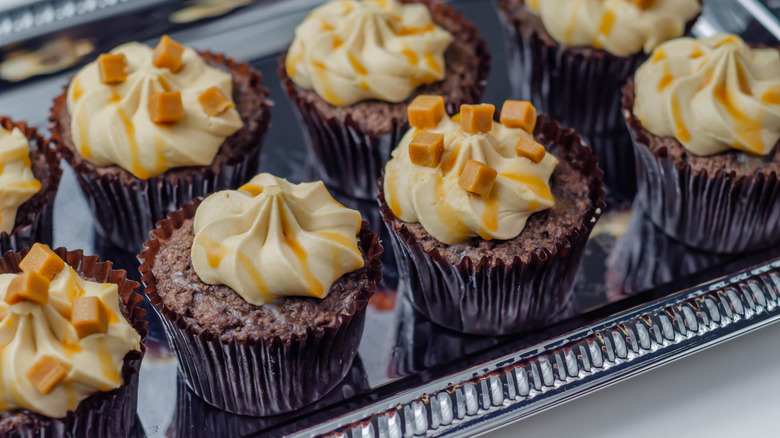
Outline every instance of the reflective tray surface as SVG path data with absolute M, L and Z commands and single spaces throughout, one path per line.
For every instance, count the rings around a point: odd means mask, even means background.
M 322 400 L 297 412 L 268 418 L 238 417 L 215 409 L 198 399 L 177 376 L 176 364 L 155 314 L 149 311 L 150 334 L 141 375 L 138 409 L 138 436 L 157 437 L 324 435 L 343 436 L 464 436 L 486 431 L 775 321 L 780 315 L 780 248 L 732 257 L 697 252 L 666 237 L 627 201 L 608 197 L 609 205 L 588 241 L 570 306 L 552 324 L 524 334 L 500 337 L 466 336 L 440 328 L 414 312 L 407 298 L 405 279 L 398 279 L 392 252 L 375 203 L 347 199 L 334 194 L 343 204 L 359 209 L 386 243 L 382 285 L 370 304 L 358 356 L 347 379 Z M 151 43 L 165 32 L 188 46 L 215 51 L 252 64 L 261 71 L 275 104 L 261 159 L 261 169 L 297 182 L 317 179 L 308 157 L 298 123 L 277 79 L 278 54 L 289 44 L 295 26 L 319 0 L 239 1 L 82 0 L 58 1 L 11 2 L 0 7 L 0 113 L 45 128 L 50 104 L 77 68 L 117 45 L 132 39 Z M 102 255 L 138 279 L 136 255 L 113 248 L 96 235 L 89 212 L 70 168 L 63 161 L 64 176 L 55 204 L 54 245 Z M 771 33 L 777 2 L 709 0 L 695 32 L 702 36 L 724 31 L 740 33 L 753 43 L 777 44 Z M 507 77 L 502 30 L 491 1 L 460 0 L 450 2 L 480 28 L 494 59 L 483 101 L 499 104 L 512 96 Z M 28 64 L 13 59 L 28 55 Z

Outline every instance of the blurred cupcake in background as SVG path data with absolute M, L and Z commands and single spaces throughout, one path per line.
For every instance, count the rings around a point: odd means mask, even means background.
M 407 106 L 417 94 L 435 94 L 445 96 L 446 108 L 455 113 L 462 103 L 474 103 L 480 99 L 490 67 L 490 58 L 484 41 L 475 27 L 449 6 L 429 0 L 339 1 L 334 0 L 314 9 L 296 30 L 294 41 L 282 56 L 279 72 L 283 86 L 299 116 L 313 161 L 325 183 L 349 196 L 373 200 L 376 195 L 376 181 L 391 152 L 408 128 Z

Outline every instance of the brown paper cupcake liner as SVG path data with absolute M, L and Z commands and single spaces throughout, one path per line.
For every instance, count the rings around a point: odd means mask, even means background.
M 236 188 L 258 172 L 260 151 L 265 134 L 269 126 L 270 109 L 273 104 L 268 98 L 268 90 L 262 86 L 261 74 L 246 63 L 238 63 L 222 55 L 209 52 L 198 52 L 210 65 L 224 68 L 233 76 L 234 96 L 244 124 L 243 128 L 225 140 L 211 165 L 174 168 L 160 175 L 141 180 L 117 166 L 101 167 L 93 165 L 81 157 L 72 142 L 68 124 L 62 122 L 70 120 L 66 105 L 67 85 L 64 92 L 55 99 L 50 115 L 52 139 L 58 146 L 61 153 L 73 168 L 94 217 L 97 230 L 113 244 L 127 251 L 137 252 L 156 222 L 165 218 L 167 213 L 174 210 L 181 204 L 219 190 Z
M 341 311 L 339 325 L 307 330 L 304 335 L 275 336 L 254 340 L 224 342 L 212 333 L 204 331 L 200 333 L 182 316 L 167 308 L 158 293 L 152 267 L 160 247 L 185 220 L 193 218 L 201 199 L 197 200 L 168 215 L 168 219 L 158 222 L 157 228 L 150 233 L 151 239 L 144 244 L 145 250 L 139 255 L 140 269 L 146 293 L 161 318 L 170 344 L 178 360 L 180 372 L 190 388 L 201 398 L 210 404 L 231 413 L 258 416 L 274 415 L 298 409 L 321 398 L 336 386 L 348 372 L 357 351 L 365 319 L 365 308 L 375 288 L 362 289 L 357 292 L 351 307 Z M 367 228 L 364 221 L 359 236 L 359 244 L 365 256 L 367 275 L 374 286 L 381 276 L 381 246 L 376 235 Z
M 643 52 L 624 57 L 616 56 L 606 51 L 585 47 L 569 47 L 556 43 L 544 29 L 540 19 L 525 8 L 523 0 L 494 0 L 497 4 L 506 44 L 509 79 L 514 95 L 520 99 L 532 102 L 537 109 L 581 134 L 593 149 L 605 174 L 605 184 L 624 195 L 633 196 L 636 187 L 634 155 L 621 113 L 620 88 L 648 56 Z M 686 34 L 692 29 L 697 16 L 686 25 Z
M 0 414 L 0 437 L 83 437 L 108 438 L 129 436 L 136 424 L 137 392 L 140 368 L 145 349 L 144 342 L 147 332 L 147 323 L 144 318 L 145 312 L 142 308 L 143 296 L 136 292 L 139 283 L 127 279 L 125 270 L 113 270 L 111 262 L 99 262 L 98 256 L 85 256 L 81 250 L 68 251 L 64 248 L 59 248 L 54 251 L 84 278 L 92 281 L 117 284 L 119 289 L 120 307 L 124 316 L 141 336 L 141 351 L 131 351 L 125 356 L 122 371 L 124 384 L 118 388 L 110 391 L 97 393 L 83 400 L 75 411 L 71 411 L 63 418 L 51 418 L 25 410 L 18 410 L 13 412 Z M 20 273 L 19 263 L 28 251 L 27 247 L 18 253 L 8 252 L 0 259 L 0 273 Z
M 363 126 L 349 115 L 343 124 L 337 117 L 328 117 L 297 92 L 298 88 L 286 73 L 285 62 L 287 51 L 280 56 L 279 76 L 283 87 L 295 110 L 300 122 L 304 128 L 304 138 L 320 177 L 328 185 L 351 197 L 370 200 L 376 199 L 376 183 L 392 151 L 409 128 L 407 119 L 392 118 L 390 131 L 379 131 L 370 126 Z M 445 96 L 446 108 L 451 115 L 459 112 L 462 104 L 479 102 L 490 70 L 490 57 L 484 41 L 475 27 L 451 7 L 432 0 L 401 0 L 405 3 L 422 3 L 428 6 L 437 22 L 455 34 L 456 38 L 463 39 L 476 48 L 476 53 L 480 60 L 477 70 L 471 73 L 477 76 L 476 86 L 461 86 L 460 99 Z
M 397 219 L 385 201 L 380 179 L 378 197 L 384 221 L 390 233 L 396 257 L 400 278 L 407 278 L 411 301 L 416 309 L 435 323 L 456 331 L 473 334 L 496 335 L 522 332 L 547 322 L 561 311 L 569 302 L 573 293 L 572 286 L 587 239 L 603 208 L 602 173 L 590 149 L 582 143 L 580 136 L 570 129 L 563 129 L 554 121 L 548 121 L 541 115 L 534 132 L 535 138 L 562 161 L 567 160 L 589 180 L 588 196 L 592 206 L 582 213 L 581 225 L 570 229 L 553 247 L 537 249 L 525 263 L 517 256 L 508 261 L 488 256 L 483 257 L 478 263 L 473 263 L 470 257 L 465 257 L 457 264 L 453 264 L 436 248 L 426 251 L 406 226 L 395 227 L 394 223 Z
M 30 127 L 24 122 L 15 122 L 4 116 L 0 116 L 0 124 L 4 129 L 11 130 L 17 127 L 30 142 L 30 155 L 33 173 L 36 179 L 41 182 L 41 190 L 20 206 L 17 212 L 14 227 L 10 234 L 5 232 L 0 233 L 0 254 L 10 251 L 18 251 L 37 242 L 43 243 L 48 245 L 52 245 L 52 222 L 53 204 L 62 174 L 62 170 L 59 166 L 61 156 L 54 145 L 40 136 L 35 127 Z
M 780 242 L 780 182 L 775 172 L 760 172 L 738 178 L 735 174 L 720 170 L 711 176 L 705 169 L 695 173 L 687 162 L 673 160 L 666 147 L 651 149 L 655 136 L 645 129 L 633 113 L 634 93 L 634 81 L 629 81 L 623 89 L 623 109 L 637 156 L 637 204 L 654 223 L 668 235 L 690 246 L 703 250 L 719 253 L 740 253 L 769 247 Z

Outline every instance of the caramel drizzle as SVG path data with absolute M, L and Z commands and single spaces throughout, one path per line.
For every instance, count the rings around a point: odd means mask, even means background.
M 262 277 L 253 264 L 251 259 L 239 250 L 237 250 L 236 253 L 237 260 L 242 267 L 251 278 L 257 290 L 260 294 L 264 302 L 271 302 L 275 297 L 269 293 L 268 288 Z

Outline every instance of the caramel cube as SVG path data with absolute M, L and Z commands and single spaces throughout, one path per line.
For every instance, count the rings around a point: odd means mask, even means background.
M 533 133 L 536 124 L 537 116 L 536 109 L 530 102 L 524 101 L 520 101 L 506 100 L 503 105 L 500 116 L 500 122 L 505 126 L 509 128 L 521 128 L 529 133 Z
M 155 48 L 153 54 L 153 65 L 158 68 L 167 68 L 172 72 L 177 72 L 181 66 L 184 47 L 180 44 L 166 35 L 163 36 L 158 44 Z
M 419 131 L 412 140 L 409 146 L 409 152 L 412 163 L 422 166 L 429 167 L 436 167 L 440 162 L 444 146 L 444 135 L 425 131 Z
M 80 339 L 95 333 L 107 333 L 109 322 L 108 310 L 98 297 L 94 296 L 87 296 L 74 299 L 72 308 L 71 321 Z
M 98 57 L 97 62 L 99 74 L 101 81 L 106 84 L 112 84 L 124 82 L 128 75 L 126 57 L 122 54 L 103 54 Z
M 42 275 L 35 272 L 25 272 L 16 276 L 9 284 L 5 299 L 11 305 L 24 301 L 28 301 L 47 305 L 49 296 L 48 292 L 49 284 L 49 280 Z
M 522 136 L 515 146 L 515 149 L 518 156 L 527 158 L 536 164 L 540 162 L 544 157 L 546 153 L 544 146 L 532 139 Z
M 465 104 L 461 106 L 461 112 L 460 125 L 462 130 L 472 134 L 489 132 L 492 128 L 493 116 L 495 109 L 494 105 L 490 104 L 471 105 Z
M 152 95 L 149 101 L 149 111 L 151 119 L 154 123 L 174 123 L 180 121 L 184 118 L 184 110 L 181 97 L 181 93 L 178 90 L 173 92 L 168 92 L 156 93 Z
M 26 376 L 37 390 L 43 394 L 49 394 L 62 380 L 66 378 L 70 370 L 71 366 L 56 356 L 48 355 L 42 355 L 27 371 Z
M 199 101 L 205 112 L 208 116 L 213 117 L 218 115 L 235 106 L 234 104 L 227 99 L 218 87 L 214 86 L 202 93 L 199 97 Z
M 626 0 L 642 9 L 648 9 L 653 7 L 655 3 L 655 0 Z
M 23 272 L 34 272 L 45 277 L 50 281 L 64 268 L 65 261 L 46 246 L 39 243 L 35 243 L 29 252 L 21 261 L 19 265 Z
M 497 176 L 497 171 L 484 164 L 474 160 L 469 160 L 466 164 L 459 178 L 458 183 L 462 188 L 470 192 L 483 196 L 488 196 L 491 192 Z
M 410 126 L 420 129 L 431 129 L 437 126 L 445 114 L 445 110 L 444 101 L 442 96 L 424 95 L 419 95 L 410 103 L 407 110 Z

